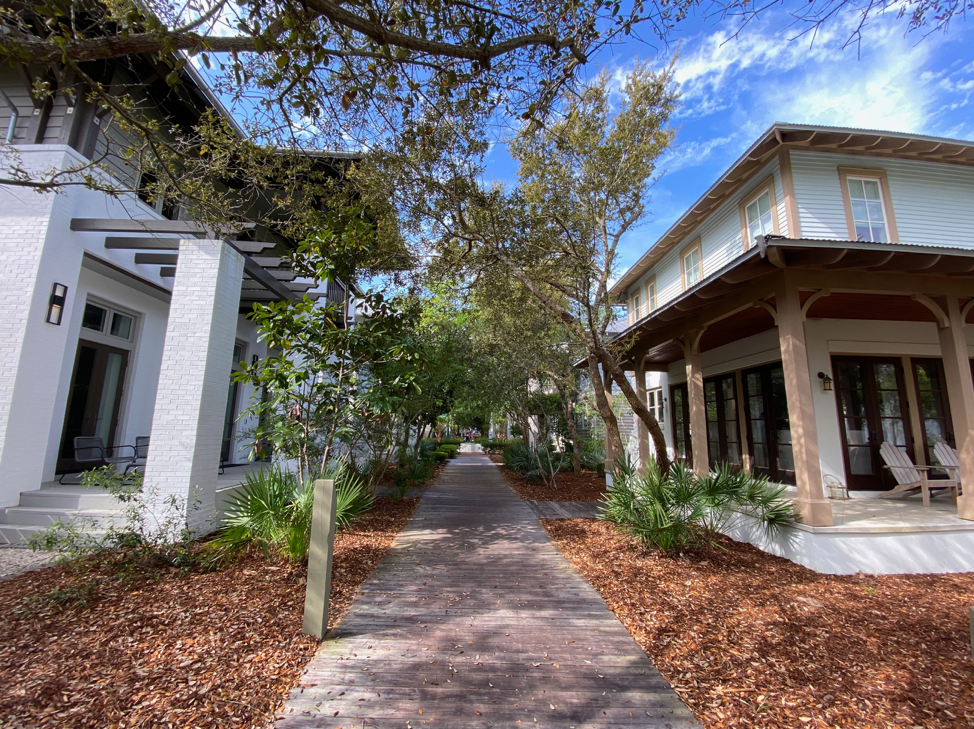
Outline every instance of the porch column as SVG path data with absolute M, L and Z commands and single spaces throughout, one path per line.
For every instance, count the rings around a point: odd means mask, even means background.
M 72 368 L 77 335 L 72 322 L 80 328 L 80 312 L 75 298 L 82 261 L 82 249 L 68 236 L 64 210 L 71 208 L 73 194 L 49 195 L 6 187 L 0 214 L 0 316 L 0 442 L 0 507 L 17 505 L 21 491 L 38 489 L 45 479 L 53 478 L 57 452 L 64 416 L 63 405 L 58 409 L 58 391 L 64 370 Z M 52 289 L 55 282 L 67 286 L 67 298 L 59 325 L 47 322 Z
M 638 442 L 639 468 L 639 473 L 645 473 L 651 458 L 649 436 L 649 432 L 643 421 L 638 415 L 634 414 Z M 636 388 L 637 397 L 642 404 L 648 407 L 648 399 L 646 383 L 646 374 L 644 360 L 644 356 L 640 355 L 636 357 L 635 366 Z
M 611 480 L 615 462 L 616 455 L 606 428 L 605 443 L 605 448 L 606 454 L 604 466 L 607 482 L 611 484 Z M 613 382 L 611 376 L 607 372 L 603 370 L 603 389 L 610 408 L 613 406 Z
M 703 329 L 690 332 L 685 336 L 684 349 L 686 365 L 693 471 L 702 476 L 710 474 L 705 401 L 702 368 L 700 360 L 699 341 L 703 333 Z
M 798 494 L 795 504 L 803 523 L 814 526 L 831 526 L 833 522 L 831 505 L 824 495 L 810 376 L 799 292 L 796 288 L 786 284 L 776 295 L 778 328 Z
M 181 240 L 174 283 L 161 370 L 155 405 L 145 477 L 146 488 L 156 488 L 157 510 L 164 510 L 166 501 L 173 499 L 186 508 L 186 523 L 193 532 L 204 533 L 215 512 L 215 499 L 224 418 L 226 409 L 243 271 L 244 257 L 220 240 Z
M 960 477 L 963 493 L 958 499 L 958 517 L 974 521 L 974 387 L 963 321 L 957 297 L 947 296 L 946 301 L 947 326 L 939 328 L 939 337 L 952 422 L 960 467 Z

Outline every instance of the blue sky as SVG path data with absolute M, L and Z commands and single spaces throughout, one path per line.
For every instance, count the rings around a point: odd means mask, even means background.
M 889 14 L 869 22 L 860 46 L 846 46 L 850 23 L 835 23 L 819 30 L 814 40 L 809 36 L 795 39 L 797 32 L 783 13 L 771 11 L 733 37 L 737 27 L 733 22 L 693 18 L 678 26 L 669 48 L 633 40 L 596 60 L 622 79 L 637 57 L 666 63 L 679 47 L 676 76 L 681 86 L 683 106 L 673 120 L 677 145 L 662 162 L 666 171 L 652 191 L 646 223 L 628 236 L 621 252 L 620 273 L 627 268 L 775 121 L 857 127 L 974 139 L 974 24 L 955 21 L 947 34 L 905 34 L 906 23 Z M 497 180 L 513 181 L 517 168 L 502 146 L 494 147 L 489 159 L 489 175 Z

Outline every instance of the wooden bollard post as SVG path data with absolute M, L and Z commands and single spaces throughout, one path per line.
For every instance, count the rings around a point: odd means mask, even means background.
M 309 558 L 303 626 L 304 633 L 323 638 L 328 626 L 328 614 L 336 523 L 336 513 L 337 505 L 334 480 L 316 480 L 314 486 L 314 496 L 309 554 Z

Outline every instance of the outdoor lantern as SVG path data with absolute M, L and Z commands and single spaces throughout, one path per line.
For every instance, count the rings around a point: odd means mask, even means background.
M 833 381 L 831 377 L 823 372 L 819 372 L 818 377 L 822 382 L 823 391 L 832 391 L 832 385 Z
M 46 322 L 56 325 L 60 325 L 66 300 L 67 286 L 59 283 L 54 283 L 52 288 Z
M 255 366 L 257 365 L 259 360 L 258 355 L 254 354 L 252 357 L 252 365 Z

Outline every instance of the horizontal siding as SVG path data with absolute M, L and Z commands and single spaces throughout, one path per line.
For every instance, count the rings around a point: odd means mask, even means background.
M 17 108 L 19 112 L 19 117 L 15 128 L 14 143 L 25 141 L 28 127 L 34 107 L 23 76 L 17 69 L 6 66 L 0 68 L 0 86 Z M 12 113 L 4 100 L 0 99 L 0 142 L 5 141 L 9 126 Z
M 849 237 L 838 171 L 839 166 L 886 170 L 894 214 L 901 242 L 909 244 L 974 247 L 974 169 L 945 164 L 908 160 L 890 160 L 850 155 L 809 152 L 792 152 L 792 164 L 802 237 L 845 240 Z
M 665 255 L 656 265 L 629 290 L 630 294 L 638 290 L 642 294 L 645 283 L 655 275 L 657 282 L 657 307 L 661 306 L 683 293 L 680 252 L 699 237 L 701 241 L 704 278 L 725 266 L 744 252 L 741 230 L 739 203 L 770 175 L 773 175 L 779 230 L 787 235 L 787 219 L 777 157 L 775 157 L 743 187 L 706 219 L 676 247 Z

